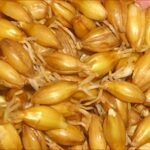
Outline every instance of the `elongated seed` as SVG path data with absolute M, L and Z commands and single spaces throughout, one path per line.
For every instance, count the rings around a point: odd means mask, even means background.
M 61 114 L 59 113 L 54 109 L 50 107 L 44 106 L 34 106 L 36 107 L 32 107 L 24 110 L 23 113 L 23 121 L 28 125 L 36 129 L 41 130 L 48 130 L 53 129 L 66 128 L 67 126 L 67 124 L 65 120 Z
M 1 1 L 0 7 L 0 11 L 5 14 L 5 15 L 14 19 L 18 21 L 32 22 L 32 19 L 29 13 L 18 3 L 14 1 L 15 2 L 7 0 L 5 1 Z
M 133 146 L 138 147 L 148 142 L 150 138 L 150 125 L 149 127 L 150 116 L 149 116 L 145 118 L 139 123 L 139 124 L 135 132 L 133 137 L 132 144 Z
M 104 83 L 104 89 L 105 89 L 113 95 L 117 97 L 119 99 L 126 102 L 135 103 L 143 103 L 145 99 L 144 93 L 142 92 L 140 88 L 137 88 L 139 87 L 129 82 L 125 81 L 112 81 Z
M 5 83 L 5 82 L 12 87 L 22 87 L 25 83 L 25 78 L 24 78 L 10 65 L 4 61 L 2 60 L 0 60 L 0 69 L 1 67 L 0 76 L 0 80 Z
M 58 144 L 63 145 L 77 145 L 83 143 L 84 139 L 84 137 L 83 133 L 80 128 L 76 127 L 77 126 L 68 125 L 68 127 L 64 129 L 60 129 L 52 130 L 47 131 L 46 133 L 50 138 L 58 143 Z
M 83 1 L 77 0 L 68 0 L 70 1 L 82 12 L 85 16 L 91 19 L 102 21 L 106 18 L 107 14 L 106 10 L 105 9 L 102 4 L 101 4 L 99 0 L 91 0 L 93 1 L 89 0 L 81 0 Z
M 57 72 L 61 74 L 75 74 L 80 72 L 83 71 L 85 64 L 81 62 L 78 58 L 71 56 L 70 55 L 56 52 L 54 53 L 49 53 L 47 52 L 43 54 L 44 60 L 45 60 L 47 64 L 47 68 L 53 71 Z
M 125 149 L 125 145 L 126 137 L 125 128 L 124 124 L 122 120 L 118 114 L 117 112 L 116 112 L 112 109 L 111 108 L 108 112 L 108 114 L 105 118 L 103 126 L 104 130 L 104 133 L 106 140 L 107 141 L 109 145 L 112 150 L 115 150 L 116 148 L 124 150 Z
M 0 38 L 6 38 L 18 41 L 22 40 L 24 37 L 24 33 L 22 31 L 9 21 L 5 19 L 1 18 L 0 19 Z
M 10 149 L 14 149 L 15 150 L 15 149 L 22 150 L 22 147 L 21 140 L 18 133 L 17 132 L 13 125 L 9 123 L 5 123 L 7 124 L 1 124 L 0 127 L 0 134 L 1 132 L 0 141 L 1 141 L 0 144 L 0 149 L 6 150 Z
M 110 29 L 104 26 L 95 28 L 92 30 L 87 34 L 86 34 L 82 40 L 82 44 L 83 48 L 89 51 L 94 52 L 101 52 L 108 51 L 112 50 L 120 45 L 120 39 L 119 39 L 114 35 Z
M 4 56 L 6 61 L 19 72 L 25 75 L 29 76 L 33 74 L 33 64 L 31 59 L 29 55 L 23 47 L 22 45 L 15 41 L 8 39 L 2 39 L 4 40 L 0 41 L 0 47 Z
M 59 47 L 59 43 L 54 33 L 46 26 L 42 24 L 36 23 L 30 23 L 20 22 L 20 25 L 22 29 L 26 32 L 27 32 L 27 34 L 33 37 L 38 41 L 36 42 L 44 46 L 49 47 L 57 48 Z
M 40 0 L 17 0 L 17 2 L 18 2 L 26 9 L 28 10 L 26 11 L 29 11 L 33 19 L 44 19 L 44 16 L 45 18 L 48 14 L 48 6 L 44 1 Z
M 102 123 L 99 116 L 93 114 L 92 117 L 91 122 L 89 128 L 88 135 L 89 133 L 89 142 L 90 148 L 94 150 L 95 149 L 106 149 L 107 144 L 106 143 L 104 136 L 102 125 Z
M 77 83 L 66 81 L 58 81 L 54 82 L 54 83 L 40 89 L 32 96 L 32 102 L 36 104 L 55 104 L 63 101 L 69 98 L 77 91 L 78 87 Z

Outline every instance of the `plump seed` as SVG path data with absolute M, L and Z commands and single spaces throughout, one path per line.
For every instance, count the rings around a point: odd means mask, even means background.
M 106 90 L 119 99 L 125 102 L 136 103 L 143 103 L 145 99 L 144 93 L 138 88 L 139 87 L 129 82 L 125 81 L 109 81 L 105 83 L 104 84 L 104 89 Z
M 140 6 L 136 4 L 130 4 L 128 9 L 127 18 L 127 22 L 126 31 L 127 37 L 131 45 L 135 50 L 139 50 L 140 47 L 141 49 L 141 45 L 144 39 L 145 19 L 145 14 L 141 7 Z
M 88 18 L 83 15 L 79 14 L 81 15 L 77 15 L 73 20 L 73 24 L 72 22 L 73 26 L 73 27 L 75 34 L 78 36 L 76 37 L 82 38 L 93 29 L 97 26 L 96 25 L 94 21 Z
M 18 41 L 22 40 L 24 37 L 24 33 L 22 31 L 9 21 L 5 19 L 1 18 L 0 19 L 0 38 L 6 38 Z
M 106 149 L 107 144 L 106 143 L 104 136 L 102 125 L 102 123 L 99 116 L 98 116 L 94 114 L 93 113 L 91 120 L 91 121 L 88 132 L 89 138 L 89 144 L 91 149 L 94 150 L 102 149 Z
M 32 107 L 24 110 L 22 115 L 23 115 L 22 117 L 24 122 L 28 125 L 36 129 L 41 130 L 48 130 L 53 129 L 66 128 L 67 126 L 67 124 L 65 120 L 61 114 L 59 113 L 54 109 L 50 107 L 44 106 L 34 106 L 36 107 Z
M 105 26 L 101 26 L 103 27 L 99 27 L 95 28 L 92 30 L 86 35 L 84 37 L 82 40 L 82 44 L 83 48 L 89 51 L 96 52 L 101 52 L 108 51 L 112 50 L 120 45 L 120 39 L 119 39 L 114 35 L 110 29 Z
M 82 144 L 84 140 L 84 135 L 80 128 L 77 127 L 72 125 L 68 125 L 68 127 L 64 129 L 60 129 L 50 130 L 45 133 L 53 140 L 57 143 L 61 145 L 65 145 L 68 146 Z
M 61 74 L 75 74 L 80 72 L 84 70 L 85 64 L 81 62 L 78 58 L 71 56 L 70 55 L 57 52 L 51 53 L 45 52 L 47 53 L 43 54 L 43 57 L 47 64 L 47 68 L 51 70 L 52 71 L 54 71 Z
M 29 11 L 33 19 L 44 19 L 44 16 L 45 18 L 48 14 L 48 7 L 46 3 L 44 1 L 40 0 L 17 0 L 17 2 L 18 2 L 26 9 L 28 10 L 26 11 Z
M 149 75 L 150 77 L 150 72 L 149 68 L 150 64 L 149 58 L 150 56 L 150 52 L 148 52 L 146 53 L 138 59 L 138 60 L 135 65 L 135 67 L 132 78 L 133 79 L 133 83 L 134 83 L 139 86 L 142 90 L 142 91 L 146 91 L 150 86 L 150 80 Z
M 28 126 L 24 125 L 23 124 L 22 139 L 23 145 L 25 149 L 26 150 L 48 150 L 47 146 L 46 145 L 46 141 L 45 141 L 43 133 L 40 131 L 38 131 Z
M 126 135 L 125 128 L 124 124 L 118 113 L 116 112 L 112 109 L 111 108 L 108 112 L 108 114 L 105 118 L 103 126 L 104 130 L 104 134 L 107 142 L 111 149 L 114 150 L 117 148 L 118 149 L 125 150 Z
M 146 143 L 150 140 L 150 128 L 149 124 L 150 120 L 150 116 L 149 116 L 145 118 L 139 123 L 137 128 L 135 132 L 133 137 L 132 144 L 134 147 L 138 147 Z
M 20 87 L 24 85 L 25 84 L 25 80 L 13 67 L 4 61 L 2 60 L 0 60 L 0 69 L 1 67 L 0 75 L 0 79 L 3 84 L 4 81 L 4 84 L 7 83 L 5 84 L 11 87 Z
M 58 1 L 53 1 L 52 5 L 51 3 L 52 10 L 55 15 L 60 22 L 64 25 L 68 27 L 71 27 L 72 21 L 76 13 L 76 11 L 74 7 L 69 3 L 65 1 L 60 0 Z M 64 23 L 65 21 L 65 25 Z
M 32 102 L 38 104 L 55 104 L 63 101 L 71 97 L 71 95 L 75 93 L 77 91 L 78 87 L 77 83 L 66 81 L 57 81 L 45 87 L 43 87 L 36 92 L 32 97 Z
M 0 135 L 1 133 L 0 140 L 0 149 L 3 150 L 9 150 L 7 149 L 11 150 L 10 149 L 14 150 L 18 149 L 16 150 L 22 150 L 22 147 L 21 140 L 18 133 L 17 132 L 13 125 L 9 123 L 5 123 L 7 124 L 1 124 L 0 127 Z
M 102 4 L 101 4 L 99 0 L 91 0 L 93 1 L 89 0 L 81 0 L 83 1 L 77 0 L 68 0 L 70 1 L 78 8 L 80 12 L 81 12 L 87 17 L 94 20 L 102 21 L 106 18 L 107 14 L 106 10 L 105 9 Z
M 59 43 L 54 33 L 46 26 L 42 24 L 36 23 L 30 23 L 20 22 L 20 27 L 30 36 L 34 37 L 36 39 L 37 43 L 41 44 L 43 46 L 57 48 L 59 47 Z
M 104 3 L 105 9 L 107 10 L 108 14 L 108 19 L 110 22 L 114 27 L 117 31 L 121 32 L 125 32 L 125 28 L 123 15 L 123 11 L 121 7 L 121 4 L 119 0 L 105 0 Z
M 116 105 L 117 109 L 116 110 L 120 116 L 123 121 L 126 127 L 128 124 L 128 115 L 129 117 L 128 110 L 129 112 L 128 107 L 128 103 L 121 101 L 118 99 L 116 99 Z
M 33 71 L 33 66 L 32 61 L 29 55 L 25 49 L 24 49 L 22 45 L 15 41 L 8 39 L 2 39 L 4 40 L 0 41 L 0 47 L 2 51 L 3 56 L 4 56 L 6 61 L 19 72 L 25 75 L 32 75 Z
M 5 15 L 14 19 L 18 21 L 32 22 L 32 19 L 27 11 L 18 3 L 14 1 L 11 1 L 7 0 L 5 1 L 1 1 L 0 7 L 0 11 L 5 14 Z
M 85 60 L 85 63 L 90 66 L 90 70 L 88 70 L 92 73 L 94 73 L 99 77 L 101 77 L 108 73 L 108 72 L 113 70 L 115 66 L 118 62 L 120 58 L 120 55 L 118 53 L 114 52 L 104 52 L 102 53 L 97 53 L 90 56 Z

